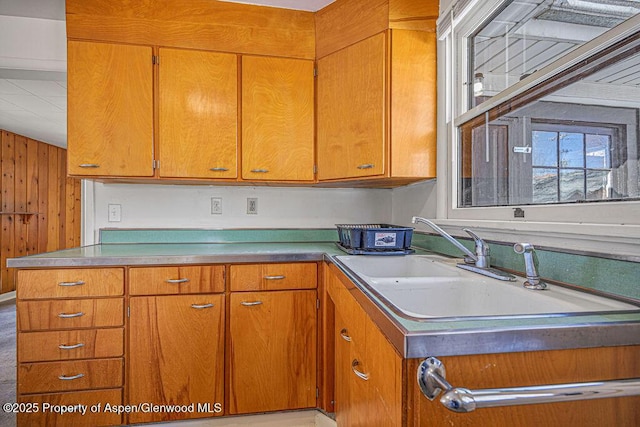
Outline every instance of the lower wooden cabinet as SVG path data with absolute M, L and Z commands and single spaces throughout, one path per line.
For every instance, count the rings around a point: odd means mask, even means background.
M 22 404 L 24 409 L 17 414 L 17 426 L 34 427 L 68 427 L 89 426 L 94 427 L 120 425 L 124 422 L 122 412 L 117 410 L 124 403 L 122 388 L 100 390 L 60 393 L 38 394 L 18 397 L 18 403 Z M 62 406 L 75 408 L 75 410 L 60 414 L 52 408 Z
M 335 410 L 338 426 L 386 426 L 393 427 L 402 425 L 403 408 L 402 403 L 403 392 L 402 383 L 402 358 L 350 294 L 345 289 L 339 279 L 328 272 L 327 287 L 335 307 L 334 333 L 335 345 L 335 359 L 334 363 L 335 375 Z
M 120 268 L 18 270 L 17 275 L 17 299 L 16 303 L 17 339 L 17 401 L 23 404 L 17 416 L 17 426 L 91 426 L 118 425 L 123 422 L 122 413 L 105 411 L 104 404 L 117 406 L 123 404 L 124 370 L 124 269 Z M 54 405 L 70 405 L 75 411 L 61 414 Z
M 317 296 L 315 290 L 293 290 L 289 291 L 244 292 L 232 293 L 230 297 L 230 350 L 229 379 L 230 385 L 229 408 L 230 414 L 237 414 L 316 407 L 316 383 L 317 335 L 316 326 L 317 308 L 316 304 Z
M 167 409 L 131 412 L 128 422 L 133 423 L 207 417 L 222 415 L 222 407 L 224 400 L 224 363 L 225 297 L 221 294 L 185 295 L 130 297 L 129 342 L 129 404 L 178 405 L 179 409 L 173 412 Z

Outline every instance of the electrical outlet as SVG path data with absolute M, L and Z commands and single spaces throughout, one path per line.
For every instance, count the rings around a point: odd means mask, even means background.
M 109 204 L 108 207 L 108 222 L 120 222 L 121 220 L 121 205 L 119 204 Z
M 247 198 L 247 214 L 257 215 L 258 213 L 258 199 L 256 198 Z
M 220 197 L 212 197 L 211 200 L 211 214 L 215 214 L 219 215 L 222 214 L 222 198 Z

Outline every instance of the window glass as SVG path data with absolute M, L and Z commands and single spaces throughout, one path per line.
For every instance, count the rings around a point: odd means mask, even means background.
M 458 207 L 466 207 L 589 202 L 613 200 L 640 200 L 640 145 L 638 135 L 640 131 L 640 31 L 567 70 L 560 78 L 554 78 L 512 98 L 460 126 Z
M 470 103 L 471 108 L 478 105 L 581 45 L 593 39 L 632 16 L 640 12 L 640 2 L 636 0 L 519 0 L 506 2 L 504 8 L 477 31 L 471 38 L 470 60 L 471 68 L 468 81 Z

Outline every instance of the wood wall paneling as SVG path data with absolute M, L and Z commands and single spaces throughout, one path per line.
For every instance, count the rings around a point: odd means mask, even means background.
M 2 130 L 0 134 L 0 176 L 2 177 L 0 187 L 0 266 L 0 294 L 15 290 L 14 271 L 6 267 L 7 259 L 78 246 L 80 242 L 80 180 L 66 177 L 66 150 Z M 33 213 L 28 215 L 19 213 Z

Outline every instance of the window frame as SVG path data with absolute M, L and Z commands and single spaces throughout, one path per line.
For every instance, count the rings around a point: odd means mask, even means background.
M 460 135 L 459 130 L 461 125 L 484 115 L 490 110 L 575 66 L 585 59 L 594 55 L 640 31 L 640 16 L 636 16 L 577 48 L 551 64 L 539 70 L 474 108 L 470 108 L 467 84 L 474 79 L 470 74 L 470 59 L 467 54 L 472 35 L 503 6 L 507 0 L 473 1 L 460 0 L 451 4 L 441 15 L 438 25 L 438 81 L 441 95 L 438 104 L 438 148 L 437 217 L 440 223 L 455 226 L 468 226 L 474 223 L 489 230 L 509 230 L 508 234 L 512 235 L 524 232 L 555 233 L 561 229 L 565 234 L 578 235 L 588 234 L 601 239 L 640 239 L 640 201 L 615 201 L 598 203 L 531 205 L 523 206 L 525 218 L 515 218 L 514 213 L 515 206 L 489 207 L 458 207 L 459 174 L 458 165 Z M 613 209 L 617 214 L 611 215 Z

